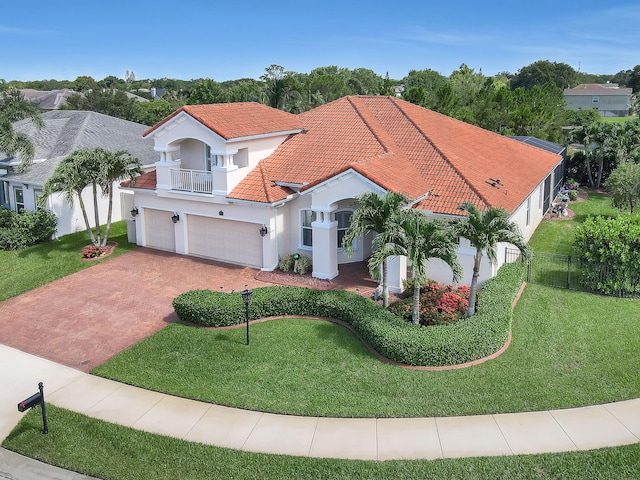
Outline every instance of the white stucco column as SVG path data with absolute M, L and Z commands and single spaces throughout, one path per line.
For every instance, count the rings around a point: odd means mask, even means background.
M 160 148 L 156 147 L 155 150 L 160 152 L 161 159 L 155 163 L 156 171 L 156 188 L 162 190 L 169 190 L 171 187 L 171 170 L 179 169 L 181 164 L 180 160 L 172 160 L 172 152 L 178 151 L 179 147 L 166 147 Z
M 330 279 L 335 278 L 338 274 L 337 249 L 337 222 L 331 220 L 331 211 L 320 211 L 313 208 L 316 213 L 316 220 L 311 224 L 312 228 L 313 242 L 313 276 L 317 278 L 326 279 Z
M 388 287 L 390 292 L 400 293 L 404 290 L 404 286 L 403 282 L 407 279 L 407 258 L 404 256 L 395 256 L 387 258 Z

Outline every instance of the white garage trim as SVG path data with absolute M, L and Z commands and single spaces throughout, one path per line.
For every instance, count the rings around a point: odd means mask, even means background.
M 189 253 L 194 255 L 226 262 L 259 268 L 263 267 L 263 239 L 259 233 L 259 225 L 251 223 L 194 215 L 187 215 L 187 221 Z

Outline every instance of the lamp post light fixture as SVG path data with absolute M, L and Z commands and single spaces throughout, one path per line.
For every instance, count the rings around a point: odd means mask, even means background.
M 245 305 L 245 310 L 246 332 L 246 344 L 248 347 L 250 341 L 249 332 L 249 306 L 251 298 L 253 292 L 247 289 L 247 285 L 245 283 L 245 289 L 241 293 L 242 299 Z

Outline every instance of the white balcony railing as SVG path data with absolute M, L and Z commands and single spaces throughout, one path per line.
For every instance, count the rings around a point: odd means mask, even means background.
M 171 170 L 171 189 L 174 190 L 198 193 L 213 194 L 213 178 L 211 172 L 196 170 L 178 169 L 176 170 Z

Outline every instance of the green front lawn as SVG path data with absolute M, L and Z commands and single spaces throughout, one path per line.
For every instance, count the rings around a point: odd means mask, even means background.
M 147 433 L 93 419 L 51 406 L 47 408 L 49 420 L 49 434 L 43 436 L 40 412 L 30 411 L 2 445 L 7 448 L 37 459 L 92 476 L 114 480 L 180 480 L 229 479 L 283 480 L 382 479 L 472 479 L 476 480 L 517 479 L 529 480 L 550 479 L 637 479 L 640 460 L 640 444 L 589 451 L 554 454 L 452 459 L 429 461 L 420 460 L 375 462 L 296 457 L 243 452 L 208 446 Z
M 82 259 L 81 249 L 90 243 L 87 232 L 83 231 L 61 237 L 60 239 L 13 251 L 0 251 L 0 265 L 2 265 L 2 274 L 0 278 L 0 301 L 2 301 L 101 262 L 106 260 L 97 260 L 87 261 Z M 117 242 L 118 246 L 108 258 L 125 253 L 137 247 L 127 241 L 126 222 L 120 221 L 111 225 L 109 241 Z
M 439 372 L 407 370 L 378 361 L 346 328 L 326 322 L 297 319 L 282 319 L 251 325 L 251 346 L 245 346 L 245 329 L 216 330 L 173 324 L 95 369 L 93 373 L 150 389 L 210 402 L 263 411 L 316 416 L 381 417 L 445 416 L 552 409 L 609 402 L 640 396 L 640 386 L 636 374 L 640 366 L 640 324 L 637 317 L 638 300 L 612 298 L 533 285 L 528 285 L 514 312 L 512 346 L 499 358 L 471 368 Z

